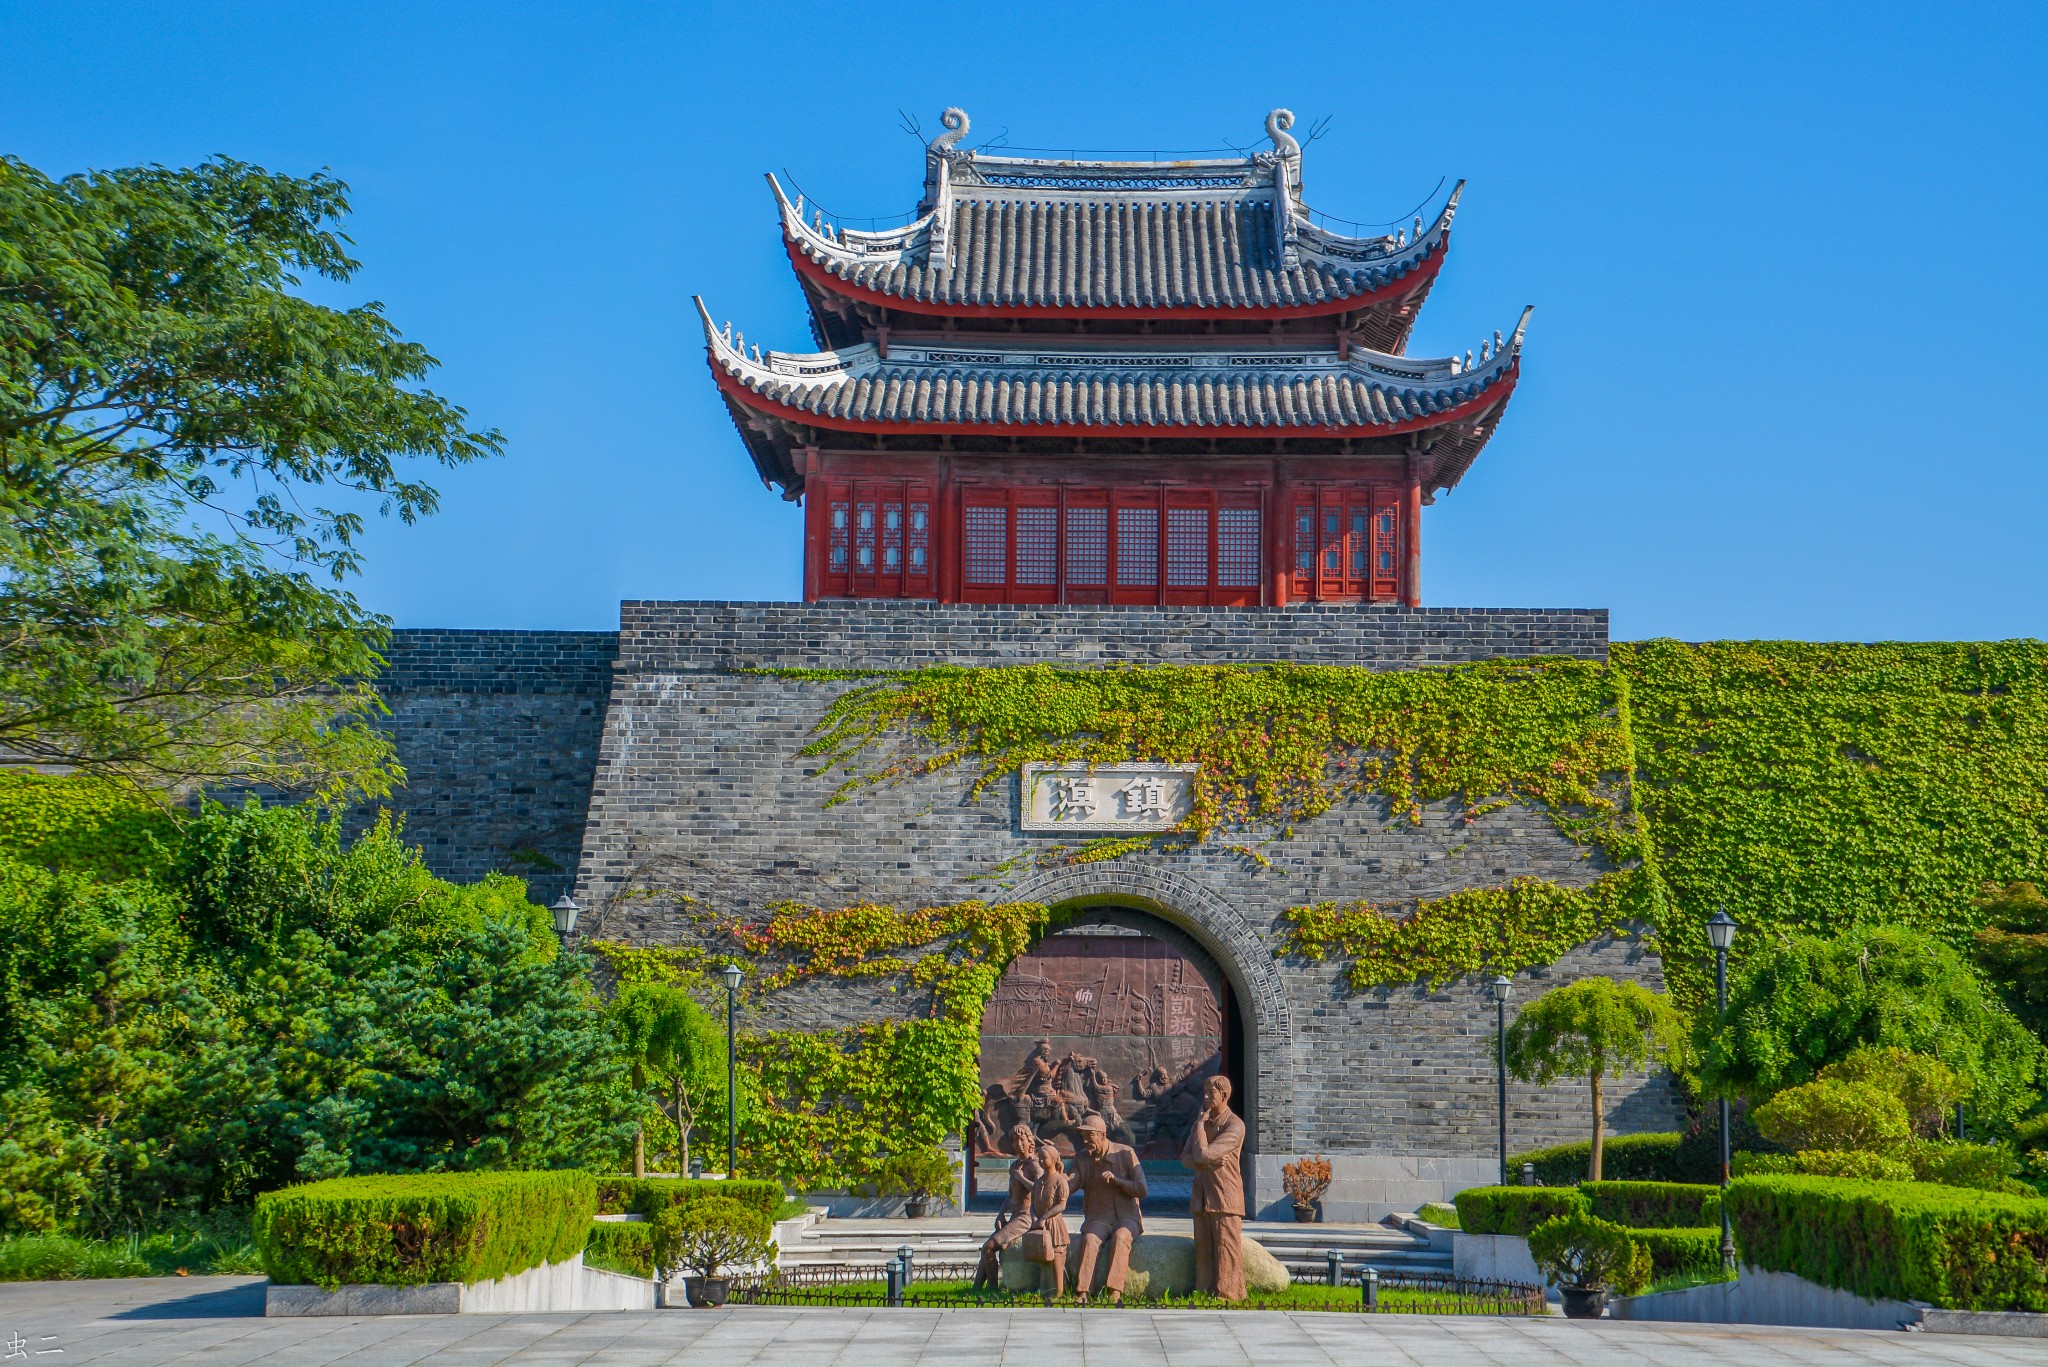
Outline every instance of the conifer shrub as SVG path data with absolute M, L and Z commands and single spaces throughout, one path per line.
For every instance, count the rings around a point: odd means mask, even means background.
M 1673 1132 L 1608 1136 L 1604 1142 L 1603 1176 L 1606 1180 L 1627 1181 L 1684 1182 L 1706 1180 L 1709 1174 L 1687 1171 L 1681 1160 L 1682 1133 Z M 1548 1187 L 1573 1186 L 1585 1179 L 1590 1168 L 1590 1140 L 1529 1151 L 1509 1159 L 1510 1176 L 1518 1179 L 1523 1163 L 1534 1163 L 1537 1182 Z
M 1604 1181 L 1580 1183 L 1579 1190 L 1587 1196 L 1592 1215 L 1632 1228 L 1696 1228 L 1720 1223 L 1720 1188 L 1716 1185 L 1668 1182 L 1624 1181 Z
M 295 1186 L 257 1196 L 253 1230 L 266 1272 L 278 1284 L 315 1284 L 330 1290 L 345 1284 L 411 1284 L 490 1281 L 577 1255 L 586 1245 L 596 1211 L 596 1182 L 580 1170 L 425 1174 L 341 1178 Z
M 644 1277 L 653 1277 L 651 1229 L 649 1223 L 614 1221 L 593 1221 L 584 1251 L 585 1264 Z
M 1648 1227 L 1628 1229 L 1629 1237 L 1645 1250 L 1649 1257 L 1651 1280 L 1659 1280 L 1675 1276 L 1714 1273 L 1721 1269 L 1720 1241 L 1722 1232 L 1717 1224 L 1710 1226 L 1664 1228 Z
M 1920 1300 L 1945 1309 L 2048 1312 L 2048 1199 L 1910 1182 L 1875 1182 L 1808 1176 L 1747 1176 L 1732 1183 L 1725 1197 L 1744 1263 L 1764 1270 L 1784 1272 L 1873 1299 Z
M 1733 1157 L 1732 1170 L 1735 1176 L 1792 1175 L 1841 1178 L 1853 1180 L 1911 1182 L 1915 1175 L 1911 1163 L 1904 1157 L 1858 1150 L 1827 1150 L 1815 1149 L 1789 1154 L 1760 1154 L 1738 1153 Z
M 597 1179 L 598 1212 L 606 1214 L 639 1214 L 651 1220 L 668 1206 L 685 1206 L 702 1199 L 715 1197 L 731 1200 L 771 1217 L 786 1200 L 780 1183 L 767 1180 L 712 1180 L 681 1178 L 633 1178 L 629 1176 L 605 1176 Z
M 1622 1226 L 1594 1217 L 1582 1210 L 1544 1221 L 1528 1234 L 1531 1257 L 1552 1285 L 1596 1289 L 1610 1289 L 1627 1295 L 1641 1289 L 1650 1280 L 1652 1260 L 1649 1250 Z
M 1454 1198 L 1461 1228 L 1465 1233 L 1526 1236 L 1541 1223 L 1565 1215 L 1590 1215 L 1587 1198 L 1574 1187 L 1471 1187 Z

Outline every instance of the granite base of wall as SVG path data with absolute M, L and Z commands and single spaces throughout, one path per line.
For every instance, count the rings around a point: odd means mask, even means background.
M 316 1286 L 269 1284 L 265 1289 L 265 1316 L 351 1316 L 480 1313 L 582 1312 L 655 1309 L 657 1305 L 655 1282 L 585 1266 L 580 1253 L 572 1260 L 540 1266 L 497 1280 L 475 1283 L 441 1282 L 411 1286 L 349 1285 L 328 1291 Z
M 1969 1311 L 1927 1308 L 1922 1311 L 1918 1327 L 1922 1332 L 1965 1334 L 2007 1337 L 2048 1338 L 2048 1314 L 2020 1312 Z
M 1732 1324 L 1760 1324 L 1829 1328 L 1894 1330 L 1922 1323 L 1924 1304 L 1895 1300 L 1875 1300 L 1818 1284 L 1790 1273 L 1774 1272 L 1743 1266 L 1738 1280 L 1640 1296 L 1617 1298 L 1610 1302 L 1610 1316 L 1617 1319 Z
M 1527 1239 L 1520 1236 L 1470 1234 L 1459 1231 L 1452 1239 L 1453 1274 L 1461 1279 L 1543 1286 L 1545 1278 L 1534 1262 Z
M 1489 1157 L 1386 1154 L 1325 1153 L 1316 1155 L 1294 1153 L 1260 1154 L 1253 1159 L 1252 1219 L 1292 1220 L 1294 1204 L 1284 1191 L 1282 1166 L 1306 1156 L 1326 1157 L 1332 1168 L 1332 1184 L 1320 1203 L 1326 1222 L 1375 1222 L 1395 1214 L 1412 1212 L 1425 1203 L 1448 1203 L 1459 1191 L 1497 1181 L 1498 1159 Z

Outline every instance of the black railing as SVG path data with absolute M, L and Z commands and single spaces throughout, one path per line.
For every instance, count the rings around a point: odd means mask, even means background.
M 1011 1291 L 996 1287 L 974 1292 L 960 1285 L 973 1277 L 975 1263 L 918 1263 L 911 1284 L 894 1300 L 890 1294 L 891 1272 L 886 1265 L 838 1265 L 794 1268 L 735 1281 L 729 1302 L 744 1305 L 939 1308 L 994 1308 L 1039 1306 L 1042 1302 L 1036 1293 Z M 1375 1304 L 1369 1305 L 1356 1277 L 1346 1280 L 1357 1292 L 1316 1305 L 1285 1305 L 1272 1308 L 1360 1313 L 1452 1315 L 1537 1316 L 1548 1314 L 1545 1292 L 1540 1286 L 1442 1276 L 1384 1273 L 1377 1278 Z M 1131 1299 L 1122 1308 L 1169 1308 L 1170 1304 Z M 1202 1309 L 1221 1305 L 1204 1301 Z

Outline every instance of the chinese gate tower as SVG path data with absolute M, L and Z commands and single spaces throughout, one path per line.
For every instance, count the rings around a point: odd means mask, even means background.
M 950 108 L 927 151 L 923 197 L 909 226 L 875 233 L 837 226 L 788 197 L 771 175 L 786 248 L 808 303 L 817 352 L 762 351 L 703 314 L 712 372 L 763 480 L 805 507 L 805 600 L 900 598 L 986 604 L 1282 606 L 1302 602 L 1420 604 L 1420 508 L 1461 479 L 1496 427 L 1516 384 L 1526 318 L 1459 357 L 1415 360 L 1404 353 L 1419 311 L 1443 263 L 1462 181 L 1433 220 L 1386 235 L 1348 236 L 1324 225 L 1304 202 L 1302 152 L 1286 109 L 1266 116 L 1270 150 L 1219 158 L 1168 161 L 1038 160 L 964 148 L 968 116 Z

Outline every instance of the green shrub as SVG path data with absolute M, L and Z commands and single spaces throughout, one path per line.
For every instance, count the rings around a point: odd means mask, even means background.
M 1647 1251 L 1651 1262 L 1651 1276 L 1655 1281 L 1673 1277 L 1718 1273 L 1722 1267 L 1720 1250 L 1721 1232 L 1718 1223 L 1710 1227 L 1650 1227 L 1629 1229 L 1630 1236 Z
M 649 1224 L 652 1264 L 667 1276 L 679 1269 L 707 1277 L 717 1277 L 736 1267 L 770 1261 L 773 1254 L 768 1223 L 763 1214 L 724 1197 L 708 1197 L 682 1205 L 668 1205 Z
M 1552 1285 L 1611 1289 L 1626 1294 L 1639 1290 L 1650 1280 L 1651 1253 L 1621 1226 L 1580 1211 L 1545 1221 L 1529 1233 L 1529 1248 L 1535 1263 Z
M 1909 1146 L 1904 1155 L 1914 1179 L 1921 1182 L 1994 1191 L 2006 1190 L 2018 1168 L 2016 1155 L 2007 1146 L 1949 1141 L 1920 1141 Z
M 1674 1132 L 1609 1136 L 1603 1143 L 1603 1177 L 1608 1180 L 1643 1181 L 1673 1181 L 1704 1180 L 1708 1174 L 1691 1175 L 1679 1165 L 1682 1134 Z M 1590 1168 L 1590 1140 L 1527 1152 L 1510 1159 L 1509 1176 L 1518 1181 L 1523 1162 L 1534 1162 L 1538 1182 L 1549 1187 L 1572 1186 L 1586 1179 Z
M 629 1176 L 605 1176 L 597 1179 L 598 1212 L 608 1214 L 633 1213 L 651 1219 L 669 1205 L 687 1205 L 707 1197 L 727 1198 L 771 1217 L 782 1207 L 786 1199 L 780 1183 L 763 1180 L 705 1180 L 682 1178 L 633 1178 Z
M 1573 1187 L 1493 1187 L 1468 1188 L 1454 1198 L 1461 1229 L 1466 1233 L 1527 1236 L 1538 1225 L 1559 1216 L 1590 1214 L 1586 1197 Z
M 643 1277 L 653 1277 L 651 1226 L 647 1223 L 616 1221 L 593 1221 L 584 1253 L 586 1264 Z
M 1821 1150 L 1891 1151 L 1903 1145 L 1912 1135 L 1906 1106 L 1895 1096 L 1868 1082 L 1815 1081 L 1783 1090 L 1755 1110 L 1756 1124 L 1768 1139 L 1794 1151 Z
M 1913 1168 L 1904 1157 L 1859 1151 L 1825 1150 L 1808 1150 L 1793 1154 L 1736 1154 L 1732 1165 L 1734 1176 L 1795 1175 L 1844 1178 L 1853 1180 L 1909 1182 L 1913 1180 Z
M 1718 1226 L 1720 1215 L 1720 1191 L 1718 1186 L 1684 1183 L 1628 1181 L 1583 1182 L 1578 1189 L 1588 1197 L 1590 1214 L 1632 1228 L 1696 1228 L 1711 1224 Z
M 1946 1309 L 2048 1312 L 2048 1200 L 1919 1183 L 1868 1182 L 1805 1176 L 1758 1176 L 1733 1182 L 1725 1198 L 1745 1264 L 1785 1272 L 1873 1299 L 1922 1300 Z
M 879 1194 L 884 1196 L 945 1197 L 952 1192 L 956 1173 L 953 1163 L 945 1152 L 937 1147 L 911 1149 L 888 1157 L 878 1166 L 876 1177 Z
M 1945 1133 L 1952 1107 L 1969 1096 L 1969 1088 L 1954 1071 L 1937 1058 L 1894 1047 L 1863 1045 L 1851 1051 L 1844 1059 L 1821 1068 L 1817 1076 L 1818 1081 L 1865 1082 L 1897 1098 L 1906 1110 L 1914 1134 L 1931 1140 Z
M 572 1257 L 585 1246 L 596 1209 L 596 1185 L 590 1174 L 575 1171 L 436 1174 L 342 1178 L 287 1188 L 258 1196 L 253 1230 L 269 1277 L 280 1284 L 316 1284 L 328 1289 L 344 1284 L 408 1284 L 488 1281 Z

